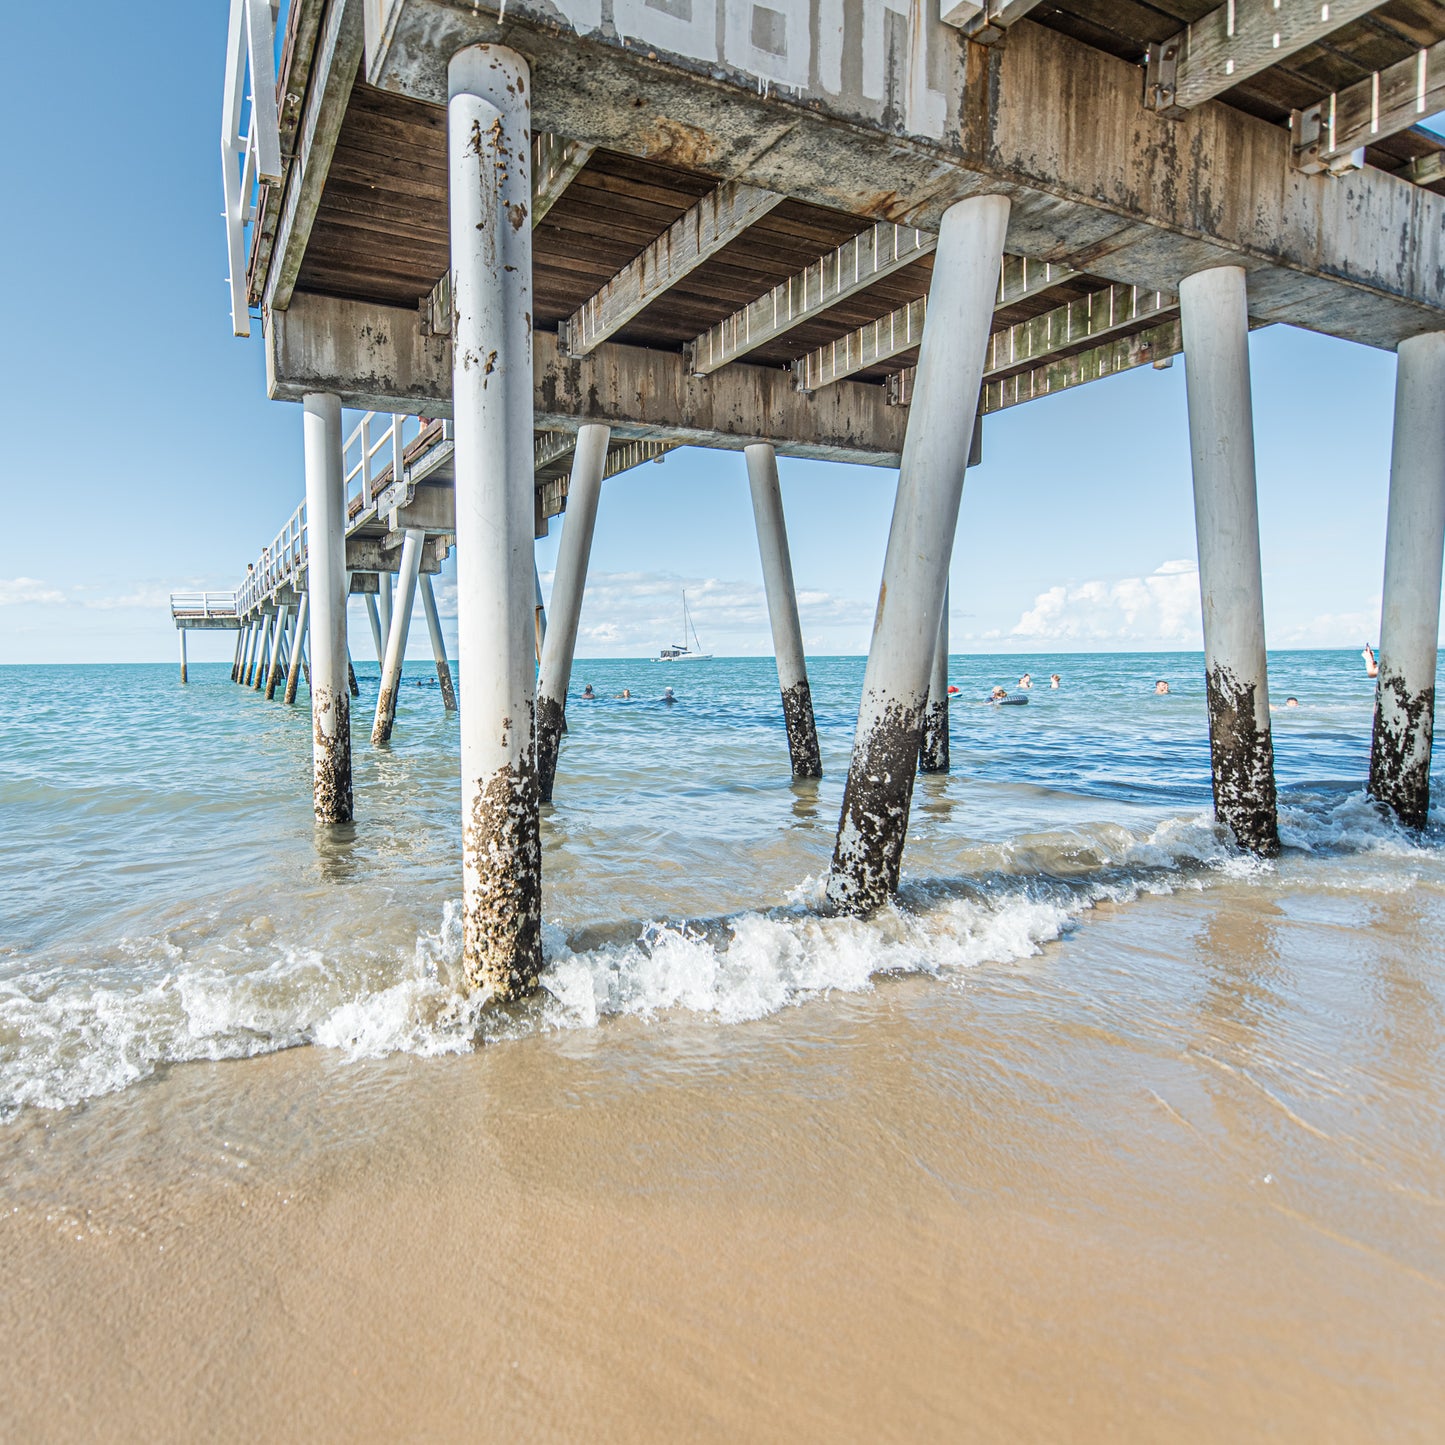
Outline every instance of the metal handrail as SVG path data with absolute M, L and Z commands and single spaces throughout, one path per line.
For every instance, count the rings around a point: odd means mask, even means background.
M 422 426 L 419 418 L 406 414 L 390 414 L 367 411 L 346 438 L 343 449 L 344 473 L 348 518 L 369 508 L 375 497 L 378 483 L 389 464 L 392 480 L 404 477 L 403 458 L 407 442 L 419 434 Z M 384 453 L 387 460 L 377 465 L 377 457 Z M 405 433 L 413 422 L 410 439 Z M 349 461 L 354 452 L 356 460 Z
M 275 46 L 277 7 L 269 0 L 232 0 L 228 27 L 221 138 L 224 202 L 233 331 L 238 337 L 251 335 L 247 290 L 245 229 L 254 216 L 254 193 L 259 181 L 277 185 L 282 179 Z
M 404 458 L 407 445 L 420 435 L 424 424 L 414 415 L 366 412 L 346 438 L 343 451 L 347 530 L 373 503 L 381 477 L 389 465 L 393 477 L 405 480 L 407 469 Z M 280 586 L 294 582 L 305 569 L 307 558 L 307 508 L 303 499 L 269 547 L 264 548 L 232 596 L 236 614 L 244 618 L 261 606 Z M 444 422 L 441 441 L 450 440 L 452 427 Z M 357 459 L 348 466 L 344 461 L 354 450 Z M 388 457 L 385 464 L 377 464 L 383 453 Z
M 218 592 L 203 591 L 199 592 L 173 592 L 170 596 L 172 616 L 199 617 L 205 619 L 213 617 L 233 617 L 237 615 L 237 596 L 234 591 Z

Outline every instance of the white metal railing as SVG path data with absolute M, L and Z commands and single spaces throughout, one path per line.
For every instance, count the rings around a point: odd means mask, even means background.
M 381 483 L 404 478 L 405 473 L 404 456 L 406 449 L 421 433 L 424 424 L 413 415 L 366 412 L 346 438 L 343 451 L 348 521 L 371 507 Z
M 306 559 L 306 505 L 304 500 L 296 509 L 271 544 L 249 568 L 247 575 L 235 594 L 238 613 L 245 616 L 281 586 L 295 579 L 304 568 Z
M 392 477 L 406 478 L 405 451 L 425 429 L 420 419 L 411 415 L 367 412 L 347 436 L 343 454 L 347 505 L 345 529 L 348 534 Z M 234 594 L 223 594 L 232 601 L 236 614 L 244 617 L 268 599 L 279 587 L 296 583 L 307 562 L 307 510 L 303 500 L 269 547 L 263 549 Z M 451 423 L 443 422 L 437 443 L 449 440 L 452 434 Z M 430 445 L 422 455 L 430 454 Z
M 278 183 L 282 180 L 275 46 L 279 0 L 231 0 L 228 33 L 221 143 L 230 294 L 234 335 L 250 336 L 245 231 L 254 214 L 254 193 L 258 182 Z
M 172 593 L 170 599 L 173 618 L 228 618 L 237 616 L 237 596 L 235 592 L 176 592 Z

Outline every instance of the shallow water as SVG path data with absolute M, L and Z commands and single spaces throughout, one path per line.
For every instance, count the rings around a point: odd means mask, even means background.
M 812 663 L 826 778 L 791 785 L 770 662 L 579 664 L 604 701 L 574 705 L 546 840 L 546 969 L 540 998 L 503 1015 L 482 1014 L 457 990 L 457 731 L 432 688 L 406 687 L 390 751 L 366 743 L 372 673 L 356 710 L 357 825 L 318 831 L 309 818 L 309 720 L 200 666 L 183 690 L 169 668 L 0 668 L 12 738 L 0 762 L 0 1346 L 8 1367 L 0 1420 L 4 1438 L 320 1438 L 1436 1441 L 1445 1424 L 1445 873 L 1441 826 L 1408 837 L 1363 798 L 1372 691 L 1352 653 L 1272 656 L 1273 691 L 1302 705 L 1275 715 L 1284 856 L 1266 865 L 1239 854 L 1212 824 L 1198 657 L 954 658 L 953 774 L 918 782 L 901 902 L 864 923 L 817 910 L 833 839 L 863 663 L 827 658 Z M 1003 711 L 973 701 L 1026 667 L 1065 686 Z
M 954 658 L 953 773 L 919 780 L 911 829 L 903 910 L 868 924 L 820 918 L 815 908 L 831 849 L 862 674 L 862 659 L 815 659 L 811 670 L 826 773 L 820 784 L 790 782 L 771 661 L 731 660 L 663 667 L 644 661 L 579 663 L 574 694 L 590 681 L 602 700 L 572 705 L 556 798 L 544 821 L 548 969 L 542 1003 L 482 1030 L 594 1025 L 603 1014 L 682 1008 L 733 1020 L 756 1017 L 823 990 L 865 988 L 879 971 L 935 972 L 1024 956 L 1067 929 L 1093 903 L 1249 869 L 1208 823 L 1208 751 L 1197 657 Z M 311 1042 L 357 1057 L 402 1049 L 426 1053 L 469 1048 L 479 1020 L 456 988 L 457 736 L 424 664 L 411 664 L 391 749 L 371 749 L 365 734 L 377 679 L 363 668 L 354 719 L 358 823 L 318 832 L 308 810 L 309 730 L 305 706 L 290 710 L 230 683 L 226 666 L 197 666 L 184 690 L 170 667 L 12 667 L 0 671 L 12 736 L 0 764 L 0 1082 L 0 1118 L 28 1104 L 56 1108 L 127 1085 L 174 1061 L 244 1056 Z M 1411 843 L 1357 797 L 1367 758 L 1372 692 L 1353 654 L 1283 653 L 1270 660 L 1275 695 L 1296 694 L 1302 706 L 1275 714 L 1278 772 L 1285 802 L 1286 872 L 1310 877 L 1362 856 L 1402 883 L 1438 868 L 1435 842 Z M 1026 708 L 995 709 L 979 702 L 995 680 L 1011 684 L 1025 666 L 1039 679 Z M 1159 676 L 1172 681 L 1170 697 L 1151 692 Z

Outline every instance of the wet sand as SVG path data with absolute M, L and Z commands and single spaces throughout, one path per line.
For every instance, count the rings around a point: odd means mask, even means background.
M 232 1064 L 193 1064 L 63 1115 L 30 1111 L 0 1132 L 0 1358 L 0 1437 L 15 1440 L 236 1438 L 598 1440 L 1439 1440 L 1445 1432 L 1445 893 L 1431 885 L 1376 893 L 1257 880 L 1102 907 L 1039 957 L 946 979 L 903 977 L 734 1026 L 691 1015 L 608 1019 L 592 1031 L 533 1033 L 466 1056 L 347 1064 L 315 1047 Z

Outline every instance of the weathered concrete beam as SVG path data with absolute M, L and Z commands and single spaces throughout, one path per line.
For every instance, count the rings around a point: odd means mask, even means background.
M 357 579 L 372 574 L 372 582 L 376 581 L 375 574 L 392 574 L 398 570 L 401 562 L 402 533 L 393 533 L 384 538 L 350 537 L 346 539 L 345 561 L 347 570 L 353 574 L 352 593 L 379 591 L 376 585 L 355 585 Z M 436 539 L 429 539 L 422 553 L 421 570 L 429 574 L 439 573 L 445 552 L 431 545 Z
M 1359 149 L 1405 130 L 1445 109 L 1445 40 L 1390 67 L 1293 114 L 1291 131 L 1294 138 L 1293 160 L 1297 168 L 1307 173 L 1358 167 Z
M 882 388 L 846 381 L 813 397 L 798 393 L 784 370 L 736 364 L 707 379 L 691 376 L 683 356 L 605 342 L 589 358 L 562 357 L 554 334 L 538 331 L 534 337 L 534 427 L 539 430 L 573 432 L 585 421 L 605 422 L 617 437 L 736 449 L 765 440 L 787 455 L 896 467 L 901 455 L 906 415 L 887 404 Z M 451 416 L 451 340 L 422 336 L 416 311 L 298 292 L 287 312 L 274 314 L 267 336 L 268 387 L 272 399 L 297 400 L 307 392 L 332 390 L 350 407 Z
M 584 357 L 783 201 L 784 196 L 730 181 L 704 197 L 597 292 L 564 323 L 562 334 L 569 353 Z
M 1025 20 L 1012 27 L 1007 46 L 975 47 L 925 8 L 912 28 L 884 24 L 892 0 L 864 7 L 864 23 L 837 26 L 823 0 L 800 0 L 801 23 L 788 28 L 784 55 L 760 52 L 737 26 L 689 23 L 635 0 L 613 0 L 609 23 L 585 0 L 509 0 L 500 25 L 494 4 L 459 0 L 376 0 L 368 9 L 367 76 L 377 85 L 441 104 L 446 59 L 469 41 L 501 39 L 527 53 L 534 74 L 534 126 L 592 144 L 691 167 L 819 204 L 933 230 L 946 207 L 970 195 L 997 191 L 1011 198 L 1008 250 L 1074 265 L 1110 280 L 1166 291 L 1200 267 L 1237 263 L 1248 270 L 1252 314 L 1384 347 L 1438 327 L 1445 304 L 1445 199 L 1372 169 L 1340 187 L 1290 171 L 1288 131 L 1222 104 L 1205 103 L 1176 123 L 1140 108 L 1138 67 Z
M 1381 0 L 1228 0 L 1167 40 L 1151 47 L 1146 76 L 1146 105 L 1165 116 L 1178 117 L 1377 8 Z

